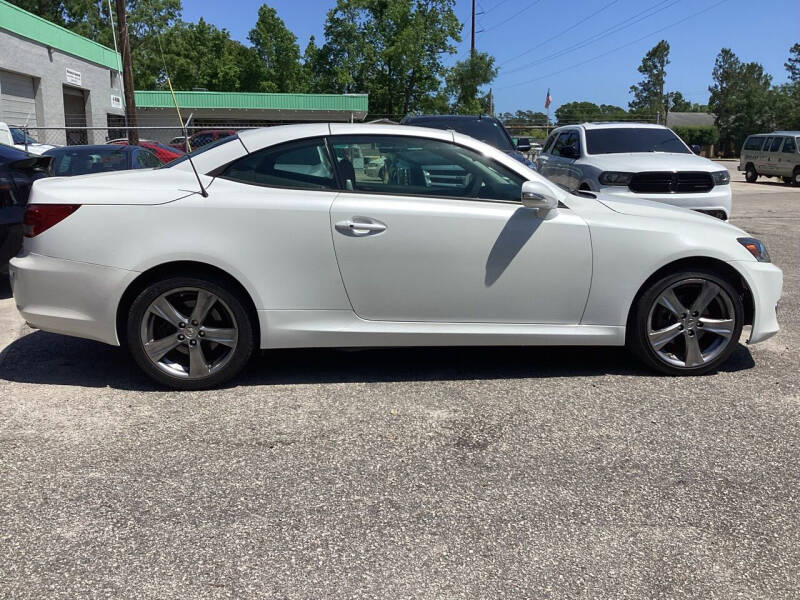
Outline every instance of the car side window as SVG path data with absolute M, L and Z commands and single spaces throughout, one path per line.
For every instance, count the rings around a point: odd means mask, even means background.
M 328 190 L 338 190 L 333 170 L 323 138 L 302 140 L 265 148 L 238 159 L 226 167 L 220 176 L 224 178 L 248 184 L 275 187 Z
M 794 138 L 789 137 L 784 140 L 783 151 L 785 153 L 797 153 L 797 148 L 796 143 Z
M 749 137 L 745 143 L 745 150 L 761 150 L 762 144 L 765 138 L 761 137 Z
M 569 134 L 568 132 L 562 132 L 558 137 L 554 143 L 550 153 L 555 156 L 561 156 L 561 149 L 566 145 L 566 141 Z
M 566 146 L 570 146 L 574 147 L 577 152 L 580 153 L 580 144 L 579 139 L 578 132 L 574 130 L 566 132 L 566 137 L 563 142 L 562 147 Z
M 543 148 L 542 153 L 546 154 L 550 153 L 551 148 L 558 134 L 551 134 L 548 138 Z
M 766 152 L 770 151 L 770 149 L 773 139 L 772 137 L 767 137 L 762 150 Z
M 784 138 L 780 137 L 776 137 L 773 141 L 770 150 L 772 152 L 777 152 L 779 149 Z
M 471 149 L 446 141 L 415 137 L 375 135 L 335 136 L 328 138 L 337 162 L 340 179 L 345 189 L 357 192 L 434 197 L 448 197 L 519 202 L 524 177 Z
M 147 150 L 140 149 L 137 153 L 136 160 L 136 168 L 152 168 L 157 167 L 162 165 L 161 161 L 153 154 Z

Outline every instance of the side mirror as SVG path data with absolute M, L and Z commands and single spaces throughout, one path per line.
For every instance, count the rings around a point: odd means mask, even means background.
M 701 149 L 700 145 L 696 144 L 692 144 L 691 148 L 694 154 L 699 155 L 700 155 L 701 151 Z
M 527 181 L 522 184 L 521 197 L 522 204 L 527 208 L 536 209 L 540 218 L 545 219 L 551 218 L 556 215 L 559 200 L 547 184 L 539 181 Z
M 521 152 L 527 152 L 531 150 L 531 145 L 529 139 L 530 138 L 522 137 L 517 139 L 516 144 L 516 149 Z

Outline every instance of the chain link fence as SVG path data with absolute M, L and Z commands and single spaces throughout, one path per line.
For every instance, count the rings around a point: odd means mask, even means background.
M 185 136 L 193 136 L 192 147 L 199 147 L 214 140 L 222 133 L 293 123 L 297 121 L 236 120 L 216 118 L 194 119 L 188 114 L 185 128 L 181 128 L 174 116 L 166 118 L 162 115 L 137 115 L 137 130 L 140 141 L 151 141 L 185 150 Z M 108 115 L 107 126 L 86 126 L 86 119 L 70 118 L 65 120 L 76 125 L 56 127 L 8 124 L 12 129 L 15 144 L 28 145 L 40 144 L 51 146 L 105 144 L 118 140 L 127 140 L 129 130 L 133 129 L 126 126 L 124 116 Z M 504 125 L 513 137 L 527 137 L 534 141 L 542 142 L 555 127 L 572 122 L 582 122 L 586 119 L 577 116 L 574 120 L 562 118 L 561 122 L 544 125 L 510 119 L 504 121 Z M 367 122 L 393 124 L 402 121 L 402 116 L 394 115 L 389 116 L 371 115 Z M 639 115 L 617 120 L 646 123 L 658 123 L 657 117 Z

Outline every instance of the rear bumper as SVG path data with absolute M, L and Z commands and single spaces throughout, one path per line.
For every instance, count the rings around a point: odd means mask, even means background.
M 60 259 L 29 253 L 12 259 L 9 264 L 11 286 L 17 308 L 24 319 L 32 326 L 46 331 L 95 340 L 119 346 L 116 324 L 116 311 L 122 295 L 127 286 L 139 273 L 82 262 Z
M 731 214 L 732 202 L 731 185 L 718 185 L 707 193 L 687 194 L 659 194 L 635 193 L 626 188 L 622 188 L 618 186 L 601 186 L 601 191 L 611 197 L 629 200 L 645 200 L 663 203 L 693 210 L 710 211 L 723 211 L 729 219 Z
M 747 343 L 752 344 L 764 341 L 775 335 L 779 330 L 777 318 L 777 306 L 782 293 L 783 275 L 781 269 L 770 263 L 764 263 L 752 261 L 736 261 L 731 264 L 741 273 L 748 285 L 753 295 L 754 307 L 754 318 L 750 337 Z

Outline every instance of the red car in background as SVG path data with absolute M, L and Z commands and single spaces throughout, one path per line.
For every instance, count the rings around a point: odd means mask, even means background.
M 191 151 L 221 139 L 234 135 L 238 132 L 232 129 L 210 129 L 208 130 L 202 130 L 195 133 L 189 137 L 189 143 Z M 187 151 L 186 144 L 182 139 L 176 138 L 169 144 L 173 148 Z
M 150 140 L 140 140 L 138 145 L 152 151 L 162 163 L 167 163 L 185 154 L 184 151 Z M 111 144 L 124 145 L 128 145 L 128 140 L 123 138 L 108 141 Z

